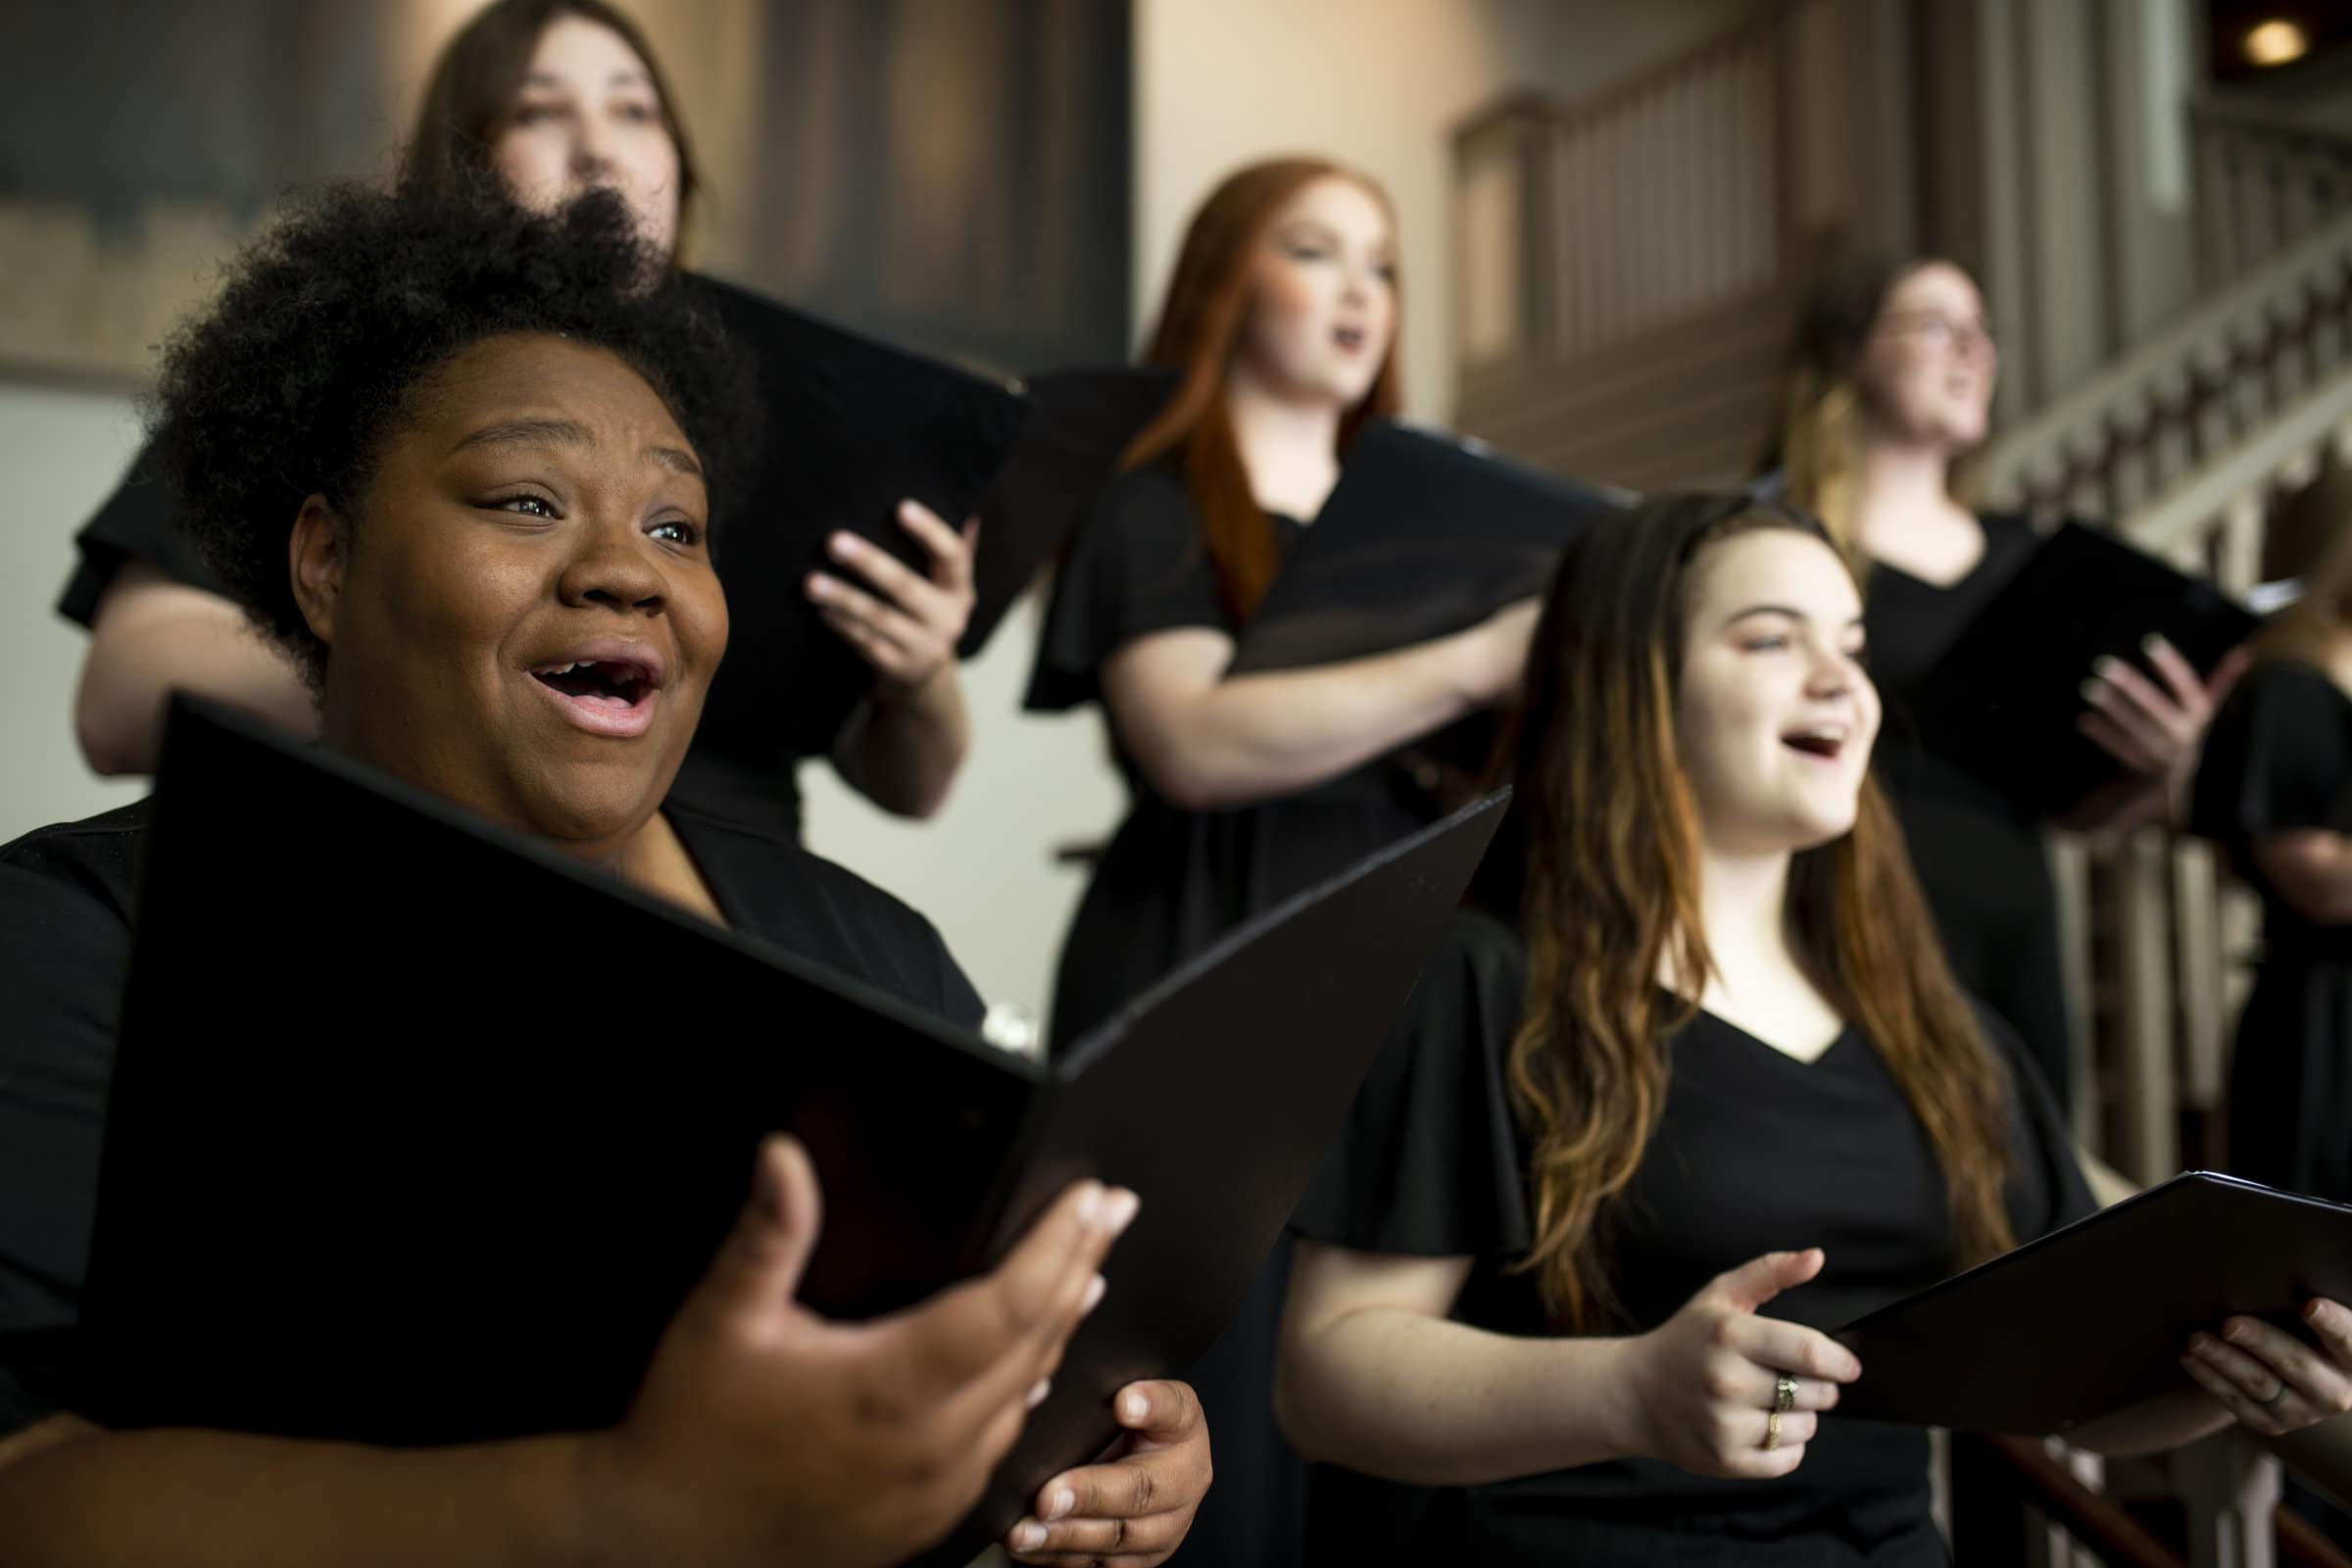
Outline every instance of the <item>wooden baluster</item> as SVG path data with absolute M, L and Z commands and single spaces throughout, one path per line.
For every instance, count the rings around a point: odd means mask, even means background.
M 2117 847 L 2115 875 L 2119 1103 L 2125 1170 L 2145 1185 L 2177 1174 L 2180 1167 L 2173 1033 L 2169 882 L 2163 834 L 2143 828 L 2127 835 Z

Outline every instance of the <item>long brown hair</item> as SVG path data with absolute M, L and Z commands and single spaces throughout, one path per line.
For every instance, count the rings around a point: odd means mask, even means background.
M 1674 497 L 1592 526 L 1570 552 L 1552 582 L 1531 648 L 1512 768 L 1523 858 L 1522 915 L 1529 956 L 1525 1015 L 1507 1061 L 1513 1099 L 1531 1136 L 1536 1240 L 1526 1260 L 1556 1319 L 1580 1332 L 1601 1325 L 1613 1305 L 1607 1241 L 1615 1200 L 1634 1177 L 1664 1106 L 1669 1071 L 1665 1039 L 1694 1015 L 1711 959 L 1700 912 L 1699 826 L 1674 740 L 1687 585 L 1694 561 L 1710 546 L 1752 529 L 1788 529 L 1828 539 L 1820 522 L 1790 508 L 1738 497 Z M 1788 926 L 1810 978 L 1878 1050 L 1927 1134 L 1946 1178 L 1960 1264 L 1991 1256 L 2012 1244 L 2003 1201 L 2009 1079 L 1943 958 L 1892 814 L 1874 781 L 1865 783 L 1853 830 L 1791 860 Z
M 1808 299 L 1786 368 L 1772 429 L 1768 434 L 1759 467 L 1784 471 L 1784 494 L 1824 521 L 1832 540 L 1850 562 L 1860 564 L 1857 542 L 1863 394 L 1857 378 L 1858 362 L 1890 295 L 1908 278 L 1929 265 L 1958 266 L 1936 256 L 1874 256 L 1851 262 L 1828 275 Z M 1972 452 L 1954 460 L 1946 485 L 1965 502 L 1976 489 L 1978 455 Z
M 1387 208 L 1387 193 L 1368 177 L 1321 158 L 1288 158 L 1252 164 L 1227 176 L 1197 211 L 1187 231 L 1158 323 L 1144 354 L 1145 362 L 1178 368 L 1184 374 L 1169 404 L 1130 443 L 1119 465 L 1124 470 L 1175 453 L 1201 530 L 1201 543 L 1214 573 L 1222 607 L 1237 627 L 1256 609 L 1280 564 L 1272 523 L 1257 504 L 1237 443 L 1225 397 L 1226 377 L 1246 322 L 1251 263 L 1273 215 L 1298 192 L 1322 177 L 1340 177 L 1361 186 Z M 1369 417 L 1393 415 L 1400 404 L 1396 333 L 1393 333 L 1386 357 L 1367 396 L 1343 416 L 1339 439 L 1342 452 Z
M 656 90 L 663 124 L 677 153 L 679 172 L 676 253 L 683 255 L 694 204 L 702 185 L 699 168 L 664 74 L 646 38 L 632 19 L 602 0 L 497 0 L 477 13 L 442 49 L 427 82 L 415 130 L 403 156 L 402 177 L 437 189 L 453 188 L 464 178 L 491 172 L 496 143 L 511 124 L 518 95 L 542 33 L 557 20 L 573 16 L 613 31 L 642 62 Z

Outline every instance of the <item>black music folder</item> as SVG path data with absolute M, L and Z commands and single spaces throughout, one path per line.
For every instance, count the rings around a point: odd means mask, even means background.
M 1844 1390 L 1833 1418 L 1861 1417 L 2029 1436 L 2060 1434 L 2173 1391 L 2195 1387 L 2178 1365 L 2191 1335 L 2235 1314 L 2265 1318 L 2305 1336 L 2299 1310 L 2312 1298 L 2352 1300 L 2352 1208 L 2224 1176 L 2190 1171 L 1859 1319 L 1835 1335 L 1860 1357 L 1864 1376 Z
M 1399 649 L 1467 628 L 1518 600 L 1541 595 L 1565 546 L 1591 520 L 1631 507 L 1635 497 L 1547 474 L 1459 436 L 1377 419 L 1364 426 L 1348 451 L 1339 480 L 1318 518 L 1295 547 L 1240 638 L 1229 674 L 1331 663 Z
M 753 770 L 826 752 L 856 704 L 874 684 L 872 667 L 821 620 L 804 591 L 808 572 L 820 569 L 855 583 L 859 574 L 827 556 L 825 542 L 836 529 L 856 533 L 919 572 L 929 571 L 929 554 L 897 520 L 901 500 L 920 501 L 955 529 L 972 515 L 1014 445 L 1029 412 L 1024 396 L 1010 383 L 869 338 L 757 295 L 708 279 L 697 280 L 714 298 L 720 319 L 755 363 L 761 405 L 760 483 L 752 492 L 719 498 L 725 524 L 716 539 L 716 561 L 729 603 L 732 637 L 697 746 Z
M 2122 765 L 2076 727 L 2086 708 L 2080 689 L 2101 656 L 2128 661 L 2166 690 L 2140 645 L 2148 634 L 2161 634 L 2203 675 L 2255 631 L 2258 617 L 2210 583 L 2190 577 L 2105 531 L 2070 521 L 2049 535 L 1969 622 L 1919 688 L 1908 710 L 1929 746 L 2036 815 L 2062 818 L 2125 777 Z
M 109 1110 L 74 1407 L 109 1426 L 193 1425 L 400 1444 L 451 1443 L 619 1421 L 661 1332 L 745 1201 L 756 1144 L 772 1129 L 801 1137 L 820 1173 L 827 1214 L 803 1298 L 824 1313 L 855 1319 L 906 1305 L 988 1266 L 1070 1181 L 1089 1175 L 1135 1188 L 1145 1206 L 1105 1266 L 1110 1285 L 981 1507 L 939 1552 L 957 1565 L 1011 1525 L 1053 1472 L 1095 1455 L 1115 1434 L 1108 1396 L 1131 1378 L 1169 1375 L 1205 1349 L 1281 1230 L 1501 815 L 1498 799 L 1463 810 L 1252 921 L 1152 989 L 1050 1064 L 1004 1053 L 924 1011 L 757 940 L 710 925 L 355 761 L 182 698 L 168 730 Z
M 977 599 L 958 652 L 968 659 L 984 645 L 1019 596 L 1074 536 L 1117 471 L 1118 463 L 1132 441 L 1169 403 L 1182 377 L 1173 367 L 1142 366 L 1041 373 L 1024 382 L 1031 413 L 981 506 L 982 526 L 976 553 Z

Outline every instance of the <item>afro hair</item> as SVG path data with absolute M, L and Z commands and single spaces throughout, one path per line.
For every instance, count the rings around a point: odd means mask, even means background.
M 646 378 L 693 445 L 708 476 L 716 525 L 756 410 L 751 372 L 709 306 L 639 237 L 621 198 L 593 191 L 552 215 L 531 215 L 482 183 L 454 190 L 339 184 L 298 200 L 231 264 L 218 299 L 165 347 L 151 433 L 193 541 L 257 626 L 290 653 L 314 688 L 322 677 L 327 650 L 308 627 L 290 588 L 287 536 L 305 499 L 320 494 L 346 518 L 358 514 L 376 464 L 419 393 L 449 361 L 478 341 L 513 333 L 557 335 L 612 353 Z

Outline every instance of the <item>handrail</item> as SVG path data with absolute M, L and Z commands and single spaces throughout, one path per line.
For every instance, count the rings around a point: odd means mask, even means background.
M 2268 104 L 2206 96 L 2191 98 L 2185 110 L 2192 121 L 2264 135 L 2290 142 L 2305 142 L 2352 158 L 2352 135 Z
M 1986 465 L 1986 484 L 1995 494 L 2012 495 L 2053 466 L 2065 466 L 2074 445 L 2108 422 L 2119 409 L 2146 406 L 2152 388 L 2200 372 L 2204 361 L 2245 340 L 2268 336 L 2278 301 L 2342 274 L 2352 254 L 2352 216 L 2345 215 L 2239 279 L 2220 297 L 2186 315 L 2179 322 L 2002 436 Z
M 2236 498 L 2257 491 L 2292 458 L 2313 448 L 2332 430 L 2352 418 L 2352 368 L 2314 388 L 2302 401 L 2195 473 L 2185 484 L 2120 519 L 2117 530 L 2150 553 L 2168 555 L 2175 553 L 2195 529 L 2208 525 Z

